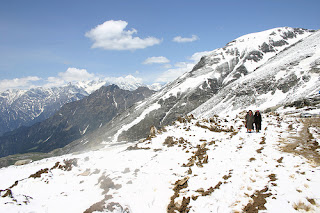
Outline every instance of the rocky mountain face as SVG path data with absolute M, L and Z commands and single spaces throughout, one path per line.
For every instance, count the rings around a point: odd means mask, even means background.
M 148 136 L 150 126 L 161 127 L 169 124 L 178 117 L 191 112 L 201 116 L 210 116 L 216 113 L 223 113 L 223 109 L 242 110 L 252 105 L 263 109 L 290 101 L 302 96 L 309 96 L 319 89 L 319 43 L 320 39 L 319 32 L 309 30 L 285 27 L 268 30 L 243 36 L 229 43 L 225 47 L 214 50 L 208 55 L 203 57 L 193 69 L 166 86 L 160 91 L 140 104 L 133 107 L 94 133 L 72 143 L 75 151 L 87 149 L 89 144 L 99 145 L 103 141 L 132 141 Z
M 4 133 L 15 129 L 22 126 L 29 126 L 37 122 L 39 122 L 49 117 L 56 111 L 62 107 L 65 104 L 70 102 L 79 100 L 88 95 L 85 91 L 75 87 L 69 85 L 65 87 L 55 88 L 39 88 L 31 89 L 26 91 L 20 90 L 10 90 L 0 93 L 0 136 Z
M 61 87 L 43 88 L 41 87 L 28 90 L 8 90 L 0 93 L 0 136 L 4 133 L 18 128 L 22 126 L 30 126 L 38 122 L 40 122 L 50 117 L 65 104 L 82 99 L 98 89 L 102 86 L 106 86 L 114 84 L 118 85 L 121 89 L 128 90 L 135 90 L 143 85 L 132 76 L 128 76 L 124 78 L 117 78 L 106 80 L 96 80 L 83 82 L 71 83 L 65 86 Z
M 0 139 L 0 157 L 18 153 L 35 152 L 48 152 L 55 149 L 60 148 L 94 130 L 104 125 L 117 115 L 132 106 L 135 102 L 140 101 L 153 94 L 154 92 L 145 87 L 141 87 L 133 91 L 123 90 L 114 84 L 106 87 L 102 87 L 88 96 L 80 100 L 69 103 L 65 105 L 52 116 L 42 122 L 34 124 L 30 127 L 22 127 L 16 130 L 4 134 Z
M 267 111 L 273 110 L 280 107 L 294 105 L 297 107 L 302 107 L 306 105 L 318 105 L 320 97 L 320 45 L 320 31 L 318 31 L 274 56 L 265 63 L 259 67 L 253 72 L 238 80 L 232 82 L 218 91 L 218 93 L 196 109 L 192 113 L 197 116 L 209 117 L 215 114 L 228 113 L 242 109 L 261 109 Z

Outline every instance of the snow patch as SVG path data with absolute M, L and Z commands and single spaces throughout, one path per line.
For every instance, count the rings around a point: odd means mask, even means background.
M 143 111 L 142 114 L 133 121 L 130 123 L 123 126 L 122 127 L 121 129 L 117 131 L 113 138 L 113 142 L 117 142 L 119 135 L 124 131 L 126 131 L 132 127 L 137 124 L 142 120 L 144 119 L 146 115 L 147 115 L 151 112 L 155 110 L 160 108 L 161 106 L 160 104 L 156 103 L 155 103 Z

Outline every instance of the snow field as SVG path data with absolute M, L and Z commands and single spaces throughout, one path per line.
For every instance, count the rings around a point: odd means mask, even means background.
M 142 142 L 126 143 L 110 143 L 103 149 L 80 154 L 69 155 L 41 160 L 21 167 L 13 166 L 0 169 L 0 189 L 4 190 L 12 186 L 17 179 L 19 184 L 11 188 L 12 197 L 0 197 L 0 211 L 21 212 L 84 212 L 92 207 L 89 212 L 101 209 L 105 212 L 173 212 L 183 208 L 193 212 L 243 212 L 245 208 L 256 208 L 257 202 L 265 208 L 262 212 L 294 212 L 306 206 L 313 212 L 320 211 L 320 183 L 320 168 L 302 156 L 281 151 L 281 147 L 292 140 L 287 137 L 302 129 L 302 125 L 298 119 L 287 115 L 263 114 L 262 132 L 258 133 L 247 133 L 240 117 L 213 117 L 210 121 L 206 120 L 182 118 L 173 125 L 165 127 L 153 138 L 147 138 Z M 70 171 L 53 167 L 57 161 L 63 166 L 63 159 L 78 159 Z M 38 178 L 27 178 L 33 173 L 49 167 L 48 173 L 44 173 Z M 291 123 L 293 128 L 292 132 L 288 132 L 288 127 Z M 191 200 L 185 204 L 184 197 Z M 180 183 L 182 184 L 180 188 L 175 187 Z M 173 202 L 173 207 L 168 205 Z M 0 195 L 4 196 L 3 190 Z

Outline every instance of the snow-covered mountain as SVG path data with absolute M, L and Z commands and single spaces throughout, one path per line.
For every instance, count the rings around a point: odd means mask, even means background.
M 73 141 L 95 130 L 109 122 L 113 118 L 124 111 L 129 108 L 135 103 L 144 99 L 152 95 L 155 92 L 145 87 L 140 87 L 137 89 L 132 91 L 120 89 L 117 85 L 110 85 L 106 87 L 104 86 L 80 100 L 69 103 L 64 105 L 55 113 L 47 119 L 41 122 L 35 124 L 29 127 L 22 127 L 10 132 L 5 133 L 3 136 L 0 136 L 0 157 L 2 157 L 19 153 L 38 152 L 49 152 L 56 149 L 61 148 Z
M 19 164 L 0 169 L 0 209 L 5 212 L 112 212 L 116 213 L 155 212 L 280 212 L 320 212 L 320 206 L 320 149 L 319 118 L 320 94 L 319 68 L 320 50 L 320 31 L 313 31 L 290 28 L 277 28 L 267 31 L 246 35 L 203 57 L 194 68 L 146 100 L 137 103 L 98 129 L 54 152 L 65 155 L 45 159 L 21 166 Z M 246 109 L 262 109 L 262 131 L 258 133 L 247 133 L 243 123 Z M 301 113 L 308 111 L 313 118 L 300 118 Z
M 289 103 L 300 98 L 318 94 L 320 87 L 319 79 L 320 37 L 320 32 L 295 28 L 283 27 L 243 36 L 229 43 L 225 47 L 214 50 L 208 55 L 203 57 L 193 69 L 166 86 L 156 94 L 122 114 L 93 134 L 72 143 L 74 150 L 86 149 L 89 144 L 99 145 L 103 141 L 125 141 L 138 140 L 146 136 L 151 125 L 159 128 L 169 124 L 178 117 L 193 112 L 199 117 L 205 116 L 209 117 L 215 114 L 238 112 L 251 106 L 261 110 L 281 104 Z M 230 110 L 227 112 L 223 109 Z
M 107 78 L 103 80 L 83 81 L 84 82 L 69 83 L 67 86 L 47 88 L 41 87 L 28 90 L 8 90 L 0 93 L 0 136 L 4 133 L 18 128 L 22 126 L 30 126 L 35 123 L 40 122 L 48 118 L 52 115 L 64 105 L 68 103 L 82 99 L 98 89 L 102 86 L 107 86 L 113 84 L 117 84 L 121 89 L 133 91 L 142 86 L 142 83 L 132 76 L 129 76 L 117 78 Z M 160 88 L 152 87 L 154 89 L 159 89 Z
M 79 154 L 72 154 L 40 160 L 23 166 L 12 166 L 0 169 L 0 212 L 57 212 L 84 213 L 99 212 L 128 213 L 198 212 L 263 212 L 276 213 L 280 211 L 285 213 L 300 212 L 319 212 L 320 208 L 319 131 L 319 119 L 297 119 L 298 110 L 291 108 L 291 115 L 283 112 L 263 114 L 262 133 L 246 133 L 243 123 L 244 114 L 241 113 L 234 117 L 222 117 L 216 116 L 209 119 L 195 119 L 191 116 L 178 119 L 175 123 L 160 130 L 156 134 L 138 142 L 124 143 L 106 143 L 102 149 Z M 320 113 L 318 110 L 310 113 Z
M 74 101 L 79 100 L 88 95 L 88 93 L 84 90 L 74 86 L 75 85 L 67 85 L 69 86 L 54 88 L 36 88 L 25 91 L 21 90 L 8 90 L 0 94 L 0 136 L 4 133 L 15 129 L 21 126 L 29 126 L 35 123 L 43 120 L 49 117 L 56 111 L 61 108 L 65 104 Z
M 318 31 L 281 52 L 277 53 L 274 57 L 270 58 L 267 62 L 258 67 L 252 72 L 248 72 L 246 76 L 230 83 L 230 75 L 223 80 L 223 84 L 227 83 L 227 85 L 222 87 L 213 97 L 192 112 L 194 115 L 207 117 L 219 113 L 229 113 L 236 110 L 248 108 L 265 110 L 278 107 L 298 100 L 319 98 L 320 84 L 320 31 Z

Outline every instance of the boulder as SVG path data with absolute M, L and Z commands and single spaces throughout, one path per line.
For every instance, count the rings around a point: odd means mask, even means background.
M 30 163 L 33 161 L 30 159 L 23 159 L 25 160 L 20 160 L 16 161 L 14 165 L 17 166 L 25 165 Z

